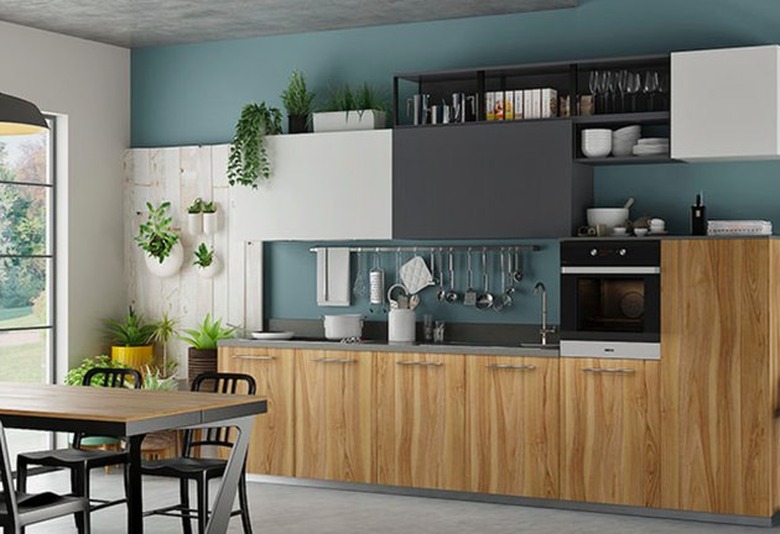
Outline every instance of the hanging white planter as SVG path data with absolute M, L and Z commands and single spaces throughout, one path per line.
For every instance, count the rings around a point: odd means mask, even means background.
M 169 255 L 161 263 L 157 258 L 147 254 L 145 256 L 146 265 L 150 272 L 156 276 L 163 278 L 169 277 L 179 272 L 184 259 L 184 249 L 178 240 L 173 246 Z
M 205 267 L 198 266 L 198 274 L 203 278 L 212 278 L 218 274 L 221 270 L 221 263 L 218 257 L 214 256 L 210 265 Z
M 218 230 L 218 219 L 217 212 L 213 212 L 211 213 L 203 213 L 203 232 L 207 235 L 211 235 L 215 234 Z
M 197 213 L 187 213 L 187 224 L 188 232 L 193 235 L 197 235 L 203 233 L 203 214 L 199 212 Z

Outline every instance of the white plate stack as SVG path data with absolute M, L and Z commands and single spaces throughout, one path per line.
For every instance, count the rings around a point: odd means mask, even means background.
M 609 129 L 600 129 L 588 129 L 582 130 L 581 136 L 582 140 L 581 147 L 583 153 L 587 158 L 605 157 L 609 155 L 612 148 L 612 131 Z
M 616 157 L 624 157 L 632 155 L 632 150 L 641 136 L 641 129 L 640 125 L 631 125 L 616 130 L 612 132 L 612 155 Z
M 635 156 L 642 156 L 665 155 L 669 153 L 669 138 L 642 138 L 637 141 L 637 145 L 633 147 L 632 151 Z

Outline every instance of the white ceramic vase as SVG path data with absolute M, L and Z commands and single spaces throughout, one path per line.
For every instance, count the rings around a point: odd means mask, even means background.
M 187 222 L 188 232 L 193 235 L 197 235 L 203 233 L 203 214 L 199 212 L 197 213 L 187 213 Z
M 203 232 L 207 235 L 212 235 L 216 233 L 218 229 L 218 224 L 217 211 L 212 213 L 203 213 Z
M 163 278 L 169 277 L 179 272 L 184 258 L 184 250 L 179 240 L 173 246 L 170 255 L 161 262 L 155 257 L 146 254 L 145 259 L 146 265 L 150 272 L 156 276 Z
M 206 279 L 212 278 L 218 274 L 221 270 L 221 263 L 218 257 L 215 255 L 210 265 L 206 267 L 197 266 L 199 276 Z

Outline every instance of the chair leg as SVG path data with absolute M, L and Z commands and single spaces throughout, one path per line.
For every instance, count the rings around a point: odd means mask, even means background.
M 76 467 L 70 469 L 71 487 L 71 491 L 74 495 L 83 497 L 88 500 L 88 495 L 86 492 L 86 485 L 85 478 L 86 468 L 82 469 Z M 82 512 L 78 512 L 74 514 L 75 523 L 79 532 L 82 532 L 85 526 L 84 520 L 84 516 Z
M 25 461 L 18 457 L 17 462 L 17 488 L 19 492 L 27 492 L 27 470 L 28 466 L 26 461 Z
M 249 512 L 246 481 L 246 474 L 245 470 L 242 470 L 239 481 L 238 491 L 239 497 L 239 503 L 241 510 L 241 517 L 244 534 L 252 534 L 251 520 Z
M 203 472 L 197 480 L 198 504 L 197 502 L 198 524 L 198 534 L 205 534 L 205 530 L 208 522 L 208 480 Z
M 89 497 L 85 497 L 86 507 L 84 511 L 77 515 L 81 517 L 82 524 L 79 527 L 77 524 L 78 534 L 91 534 L 91 517 Z
M 184 534 L 192 534 L 189 498 L 189 480 L 185 479 L 180 479 L 180 504 L 182 508 L 182 525 Z

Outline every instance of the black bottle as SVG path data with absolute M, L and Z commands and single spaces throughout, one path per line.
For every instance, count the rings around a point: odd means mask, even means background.
M 696 195 L 696 199 L 695 203 L 691 208 L 691 221 L 690 225 L 691 229 L 691 235 L 707 235 L 707 222 L 706 207 L 703 202 L 703 193 L 701 192 Z

